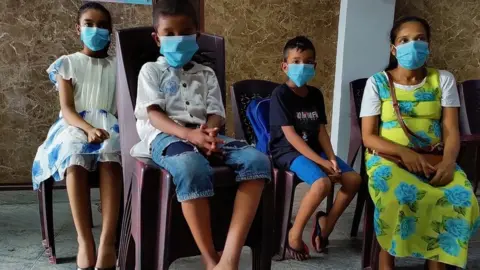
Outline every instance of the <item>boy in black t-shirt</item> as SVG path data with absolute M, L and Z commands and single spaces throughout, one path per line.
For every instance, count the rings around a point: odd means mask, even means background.
M 310 185 L 310 189 L 303 198 L 294 223 L 289 232 L 288 239 L 287 255 L 291 258 L 301 260 L 309 258 L 309 251 L 302 239 L 302 233 L 309 219 L 322 201 L 330 192 L 335 182 L 339 182 L 342 186 L 337 195 L 333 207 L 328 215 L 321 211 L 317 212 L 314 222 L 315 226 L 312 236 L 312 244 L 317 252 L 325 252 L 328 244 L 328 237 L 332 231 L 336 222 L 349 204 L 359 189 L 361 182 L 360 176 L 342 160 L 335 156 L 325 125 L 327 123 L 323 97 L 319 89 L 305 84 L 315 76 L 315 49 L 311 41 L 305 37 L 299 36 L 287 42 L 284 49 L 284 60 L 282 64 L 282 70 L 289 76 L 287 82 L 275 89 L 272 95 L 270 107 L 270 151 L 277 166 L 295 172 L 300 179 Z

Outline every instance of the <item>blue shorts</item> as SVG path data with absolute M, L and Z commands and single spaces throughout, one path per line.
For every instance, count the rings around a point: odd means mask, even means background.
M 302 155 L 301 155 L 294 159 L 290 166 L 290 170 L 294 172 L 297 176 L 300 179 L 307 184 L 311 185 L 319 179 L 324 178 L 329 176 L 322 170 L 320 166 L 311 160 Z M 337 163 L 342 173 L 350 172 L 354 170 L 342 160 L 336 156 Z M 321 153 L 320 156 L 325 159 L 327 159 L 325 153 Z
M 176 192 L 178 201 L 180 202 L 199 198 L 210 197 L 214 195 L 213 174 L 213 170 L 207 158 L 193 145 L 177 137 L 161 133 L 154 140 L 151 144 L 151 152 L 153 161 L 166 170 L 172 175 L 173 181 L 176 186 Z M 234 170 L 237 182 L 260 179 L 270 180 L 272 175 L 270 159 L 264 154 L 243 142 L 224 136 L 217 136 L 225 142 L 222 147 L 224 154 L 224 158 L 223 163 Z

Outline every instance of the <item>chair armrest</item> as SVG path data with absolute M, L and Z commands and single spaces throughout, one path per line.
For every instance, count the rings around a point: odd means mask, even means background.
M 475 134 L 473 135 L 461 135 L 460 138 L 460 142 L 462 146 L 480 146 L 480 134 Z

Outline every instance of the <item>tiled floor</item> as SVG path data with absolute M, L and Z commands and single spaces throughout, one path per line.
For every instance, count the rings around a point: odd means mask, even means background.
M 54 215 L 55 231 L 58 265 L 50 265 L 42 247 L 37 203 L 35 192 L 0 192 L 0 269 L 16 270 L 29 269 L 75 269 L 76 241 L 76 236 L 65 191 L 54 191 Z M 290 261 L 274 262 L 271 269 L 360 269 L 361 263 L 361 239 L 350 239 L 349 234 L 355 205 L 353 203 L 341 218 L 335 230 L 331 236 L 331 244 L 328 255 L 313 255 L 312 259 L 304 262 Z M 468 269 L 480 269 L 480 233 L 477 233 L 470 245 Z M 177 260 L 170 269 L 203 269 L 198 257 Z M 422 262 L 414 259 L 399 259 L 397 263 L 398 269 L 423 269 Z M 94 214 L 94 233 L 98 240 L 100 229 L 100 215 L 96 210 L 95 205 L 98 201 L 98 191 L 94 190 L 92 195 Z M 246 247 L 241 262 L 240 269 L 250 269 L 250 252 Z M 297 188 L 296 201 L 294 206 L 295 210 L 307 186 L 301 185 Z M 311 224 L 308 224 L 304 236 L 305 240 L 309 239 Z

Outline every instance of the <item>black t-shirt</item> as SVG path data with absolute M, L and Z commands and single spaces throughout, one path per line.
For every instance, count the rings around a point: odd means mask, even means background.
M 311 86 L 307 86 L 308 90 L 308 94 L 304 97 L 299 96 L 285 84 L 277 87 L 272 94 L 270 108 L 270 153 L 272 154 L 275 164 L 281 168 L 288 169 L 292 161 L 301 154 L 287 141 L 281 126 L 293 126 L 297 134 L 316 152 L 321 152 L 321 148 L 318 137 L 320 129 L 320 124 L 327 124 L 323 96 L 320 90 Z

